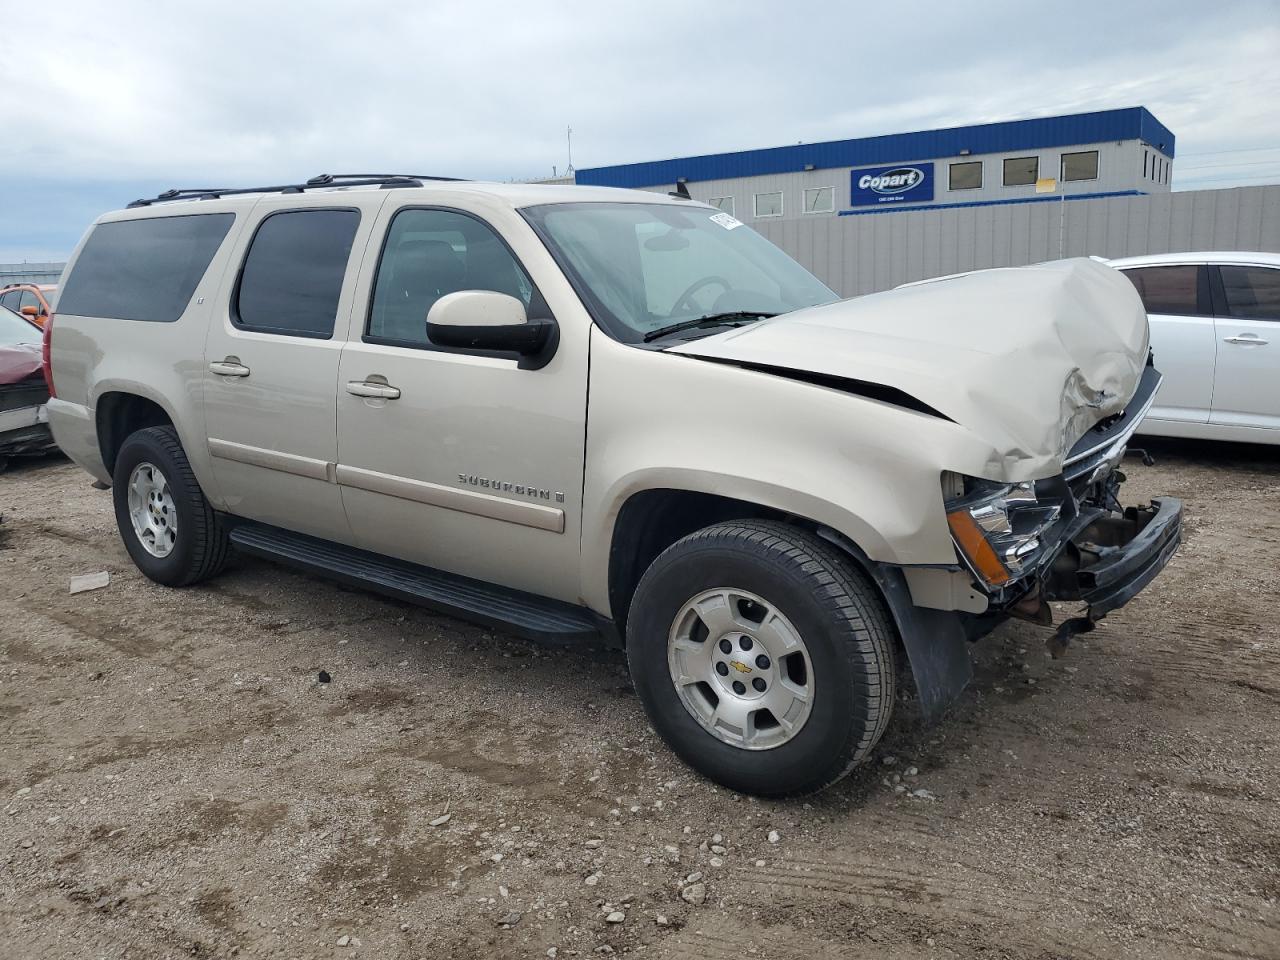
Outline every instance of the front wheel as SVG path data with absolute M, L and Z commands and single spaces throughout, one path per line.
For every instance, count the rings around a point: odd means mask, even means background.
M 149 579 L 168 586 L 184 586 L 213 576 L 224 566 L 229 546 L 226 533 L 199 486 L 174 428 L 165 426 L 140 429 L 125 440 L 117 456 L 113 474 L 113 499 L 117 522 L 124 544 L 135 564 Z
M 874 586 L 829 544 L 803 530 L 771 520 L 721 523 L 686 536 L 660 555 L 645 574 L 632 601 L 627 633 L 629 664 L 635 686 L 656 729 L 676 753 L 706 776 L 734 790 L 766 796 L 795 795 L 821 789 L 844 776 L 871 751 L 888 724 L 894 697 L 894 634 L 882 598 Z

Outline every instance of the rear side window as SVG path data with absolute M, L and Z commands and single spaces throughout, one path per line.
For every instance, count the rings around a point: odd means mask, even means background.
M 1148 314 L 1183 315 L 1208 315 L 1209 311 L 1203 308 L 1204 293 L 1201 289 L 1201 268 L 1195 265 L 1179 265 L 1141 268 L 1123 271 L 1137 290 Z
M 73 315 L 156 322 L 174 322 L 181 316 L 233 222 L 234 213 L 216 213 L 118 221 L 98 224 L 87 240 L 61 292 L 58 312 Z
M 1226 302 L 1227 315 L 1234 318 L 1280 321 L 1280 269 L 1257 266 L 1232 266 L 1224 265 L 1219 268 Z
M 264 332 L 319 338 L 332 337 L 339 299 L 359 219 L 358 210 L 310 209 L 274 213 L 262 221 L 251 243 L 241 273 L 233 308 L 233 319 L 238 327 Z

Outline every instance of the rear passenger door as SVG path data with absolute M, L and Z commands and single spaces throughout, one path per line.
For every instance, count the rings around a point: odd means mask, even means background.
M 249 238 L 240 256 L 230 263 L 205 344 L 203 378 L 208 446 L 220 499 L 232 514 L 341 542 L 351 539 L 334 473 L 337 450 L 335 406 L 338 363 L 347 332 L 358 263 L 384 195 L 363 192 L 265 198 L 253 208 L 243 235 Z
M 1213 399 L 1215 368 L 1218 357 L 1218 341 L 1215 333 L 1208 279 L 1208 268 L 1202 264 L 1176 264 L 1130 268 L 1123 271 L 1135 286 L 1148 313 L 1155 366 L 1165 377 L 1147 419 L 1200 423 L 1208 422 Z
M 1280 429 L 1280 268 L 1257 265 L 1223 265 L 1213 267 L 1215 322 L 1218 344 L 1218 360 L 1211 419 L 1213 423 L 1233 426 Z

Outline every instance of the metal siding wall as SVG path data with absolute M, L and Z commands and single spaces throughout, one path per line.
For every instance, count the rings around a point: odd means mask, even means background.
M 1280 185 L 1051 203 L 926 210 L 860 217 L 820 217 L 756 221 L 752 226 L 786 251 L 845 297 L 888 289 L 905 282 L 982 268 L 1025 265 L 1066 256 L 1113 257 L 1190 250 L 1252 250 L 1280 252 Z

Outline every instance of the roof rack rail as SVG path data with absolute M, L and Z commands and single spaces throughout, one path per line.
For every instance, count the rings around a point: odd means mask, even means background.
M 174 188 L 163 192 L 153 198 L 142 198 L 127 204 L 130 209 L 173 201 L 215 199 L 228 196 L 258 193 L 301 193 L 307 190 L 330 187 L 379 186 L 383 189 L 422 186 L 424 181 L 449 182 L 462 182 L 462 178 L 427 175 L 393 174 L 322 174 L 308 179 L 305 183 L 265 186 L 229 188 Z

